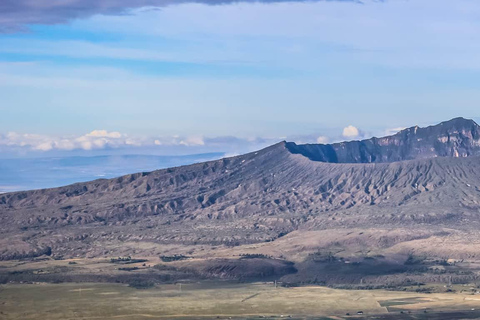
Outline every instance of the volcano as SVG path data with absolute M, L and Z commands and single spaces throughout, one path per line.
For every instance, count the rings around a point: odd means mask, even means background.
M 383 263 L 389 271 L 381 276 L 392 281 L 390 265 L 403 259 L 399 265 L 406 266 L 405 259 L 417 256 L 434 261 L 475 259 L 480 257 L 480 155 L 480 126 L 472 120 L 458 118 L 422 129 L 416 126 L 403 130 L 392 136 L 331 144 L 314 144 L 298 145 L 292 142 L 281 142 L 256 152 L 230 158 L 156 171 L 132 174 L 113 179 L 80 183 L 58 188 L 0 194 L 0 260 L 21 259 L 49 256 L 55 258 L 87 257 L 91 258 L 122 255 L 158 256 L 173 248 L 180 253 L 188 252 L 202 259 L 233 257 L 244 254 L 285 260 L 296 264 L 297 276 L 306 281 L 319 278 L 320 267 L 315 267 L 315 259 L 325 261 L 325 256 L 334 256 L 337 261 L 355 261 L 383 257 Z M 332 275 L 321 280 L 350 281 L 348 276 Z

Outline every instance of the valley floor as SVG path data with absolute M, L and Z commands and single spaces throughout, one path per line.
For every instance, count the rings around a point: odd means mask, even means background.
M 135 289 L 122 284 L 79 283 L 48 284 L 44 283 L 30 284 L 6 284 L 0 286 L 0 319 L 200 319 L 248 319 L 271 318 L 317 319 L 480 319 L 480 296 L 469 293 L 435 293 L 429 294 L 379 290 L 341 290 L 315 286 L 306 286 L 290 288 L 275 287 L 273 283 L 267 282 L 246 284 L 216 281 L 205 281 L 189 283 L 160 285 L 147 289 Z

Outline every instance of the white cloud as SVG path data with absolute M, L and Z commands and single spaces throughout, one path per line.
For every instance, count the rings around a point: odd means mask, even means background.
M 99 137 L 116 138 L 116 139 L 121 138 L 122 135 L 118 132 L 109 132 L 105 130 L 93 130 L 93 131 L 86 135 L 87 136 Z
M 342 132 L 343 137 L 348 138 L 355 138 L 359 136 L 360 134 L 360 133 L 359 129 L 351 125 L 349 125 L 343 129 L 343 134 Z
M 129 146 L 140 146 L 142 145 L 141 141 L 137 141 L 136 139 L 128 138 L 125 140 L 125 144 Z
M 54 148 L 52 142 L 43 142 L 45 143 L 41 143 L 33 148 L 36 150 L 47 151 L 48 151 Z
M 185 139 L 180 141 L 181 146 L 182 145 L 189 146 L 201 146 L 205 145 L 205 141 L 204 141 L 203 137 L 197 136 L 191 136 L 193 137 L 188 137 Z
M 39 151 L 62 150 L 68 150 L 81 149 L 85 150 L 102 149 L 109 147 L 115 148 L 125 145 L 135 145 L 142 144 L 118 132 L 109 132 L 105 130 L 95 130 L 87 134 L 80 136 L 59 137 L 53 136 L 33 134 L 21 134 L 14 132 L 10 132 L 2 136 L 0 134 L 0 145 L 12 147 L 19 147 Z
M 71 150 L 75 149 L 76 146 L 74 142 L 68 139 L 62 139 L 57 142 L 58 149 L 65 150 Z
M 85 150 L 91 150 L 92 148 L 92 143 L 89 141 L 84 141 L 80 143 L 81 148 Z
M 319 136 L 316 141 L 317 143 L 322 144 L 327 144 L 329 142 L 329 138 L 325 136 Z

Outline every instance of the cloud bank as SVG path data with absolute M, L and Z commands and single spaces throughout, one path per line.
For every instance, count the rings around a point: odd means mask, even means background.
M 37 24 L 48 24 L 46 25 L 65 23 L 73 19 L 87 18 L 94 15 L 119 15 L 128 14 L 129 10 L 138 8 L 149 7 L 162 7 L 187 3 L 197 3 L 209 5 L 214 5 L 229 4 L 241 2 L 246 3 L 270 3 L 291 2 L 322 1 L 320 0 L 62 0 L 2 0 L 0 3 L 0 32 L 14 32 L 26 29 L 28 25 Z M 357 2 L 357 0 L 337 0 L 335 1 L 353 2 Z
M 243 138 L 231 136 L 215 137 L 207 137 L 199 135 L 183 136 L 179 135 L 150 137 L 142 136 L 132 136 L 115 131 L 99 130 L 94 130 L 84 135 L 55 136 L 51 135 L 10 132 L 5 134 L 0 134 L 0 158 L 8 158 L 28 155 L 35 156 L 52 155 L 57 156 L 107 154 L 136 154 L 169 155 L 192 154 L 214 152 L 219 152 L 239 154 L 257 150 L 278 142 L 283 138 Z
M 134 154 L 138 153 L 147 154 L 189 154 L 209 152 L 223 152 L 227 154 L 240 154 L 257 150 L 279 142 L 283 140 L 296 142 L 300 144 L 311 143 L 320 143 L 324 144 L 341 140 L 339 134 L 335 137 L 315 134 L 278 137 L 244 137 L 228 136 L 208 137 L 201 135 L 194 135 L 184 136 L 180 135 L 164 136 L 132 136 L 116 131 L 94 130 L 86 134 L 57 136 L 40 134 L 9 132 L 5 134 L 0 134 L 0 152 L 3 158 L 11 156 L 30 154 L 35 155 L 51 154 L 68 155 L 96 154 L 106 151 L 119 151 L 114 154 Z
M 62 137 L 36 134 L 22 134 L 14 132 L 10 132 L 0 136 L 0 146 L 15 148 L 23 148 L 30 151 L 42 151 L 61 150 L 65 151 L 76 150 L 83 150 L 87 151 L 94 150 L 114 148 L 131 147 L 158 146 L 203 146 L 207 143 L 211 143 L 212 139 L 207 139 L 200 136 L 171 136 L 150 138 L 146 137 L 134 137 L 115 131 L 111 132 L 106 130 L 94 130 L 89 133 L 79 136 L 66 136 Z

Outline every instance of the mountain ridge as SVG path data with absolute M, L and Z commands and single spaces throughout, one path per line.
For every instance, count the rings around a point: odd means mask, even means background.
M 30 258 L 46 254 L 56 258 L 122 256 L 130 255 L 157 256 L 168 253 L 192 254 L 207 259 L 223 252 L 222 258 L 244 253 L 255 247 L 254 255 L 275 253 L 275 258 L 289 259 L 300 263 L 319 250 L 341 251 L 345 258 L 352 258 L 365 250 L 393 258 L 400 254 L 403 258 L 414 251 L 433 257 L 480 257 L 480 237 L 476 231 L 480 226 L 480 156 L 470 150 L 466 157 L 435 157 L 389 162 L 351 163 L 334 163 L 313 161 L 303 154 L 290 152 L 287 142 L 281 142 L 264 149 L 239 156 L 150 172 L 132 174 L 112 179 L 103 179 L 56 188 L 19 192 L 0 195 L 0 232 L 6 236 L 0 240 L 0 260 Z M 452 130 L 462 132 L 463 127 Z M 450 241 L 448 246 L 441 241 Z
M 443 156 L 464 157 L 475 155 L 480 155 L 480 127 L 475 121 L 462 118 L 455 118 L 436 125 L 421 128 L 417 126 L 404 129 L 393 135 L 379 138 L 375 137 L 368 139 L 343 142 L 331 144 L 310 144 L 298 145 L 292 142 L 287 142 L 287 147 L 292 153 L 301 154 L 313 161 L 336 163 L 352 163 L 391 162 Z

